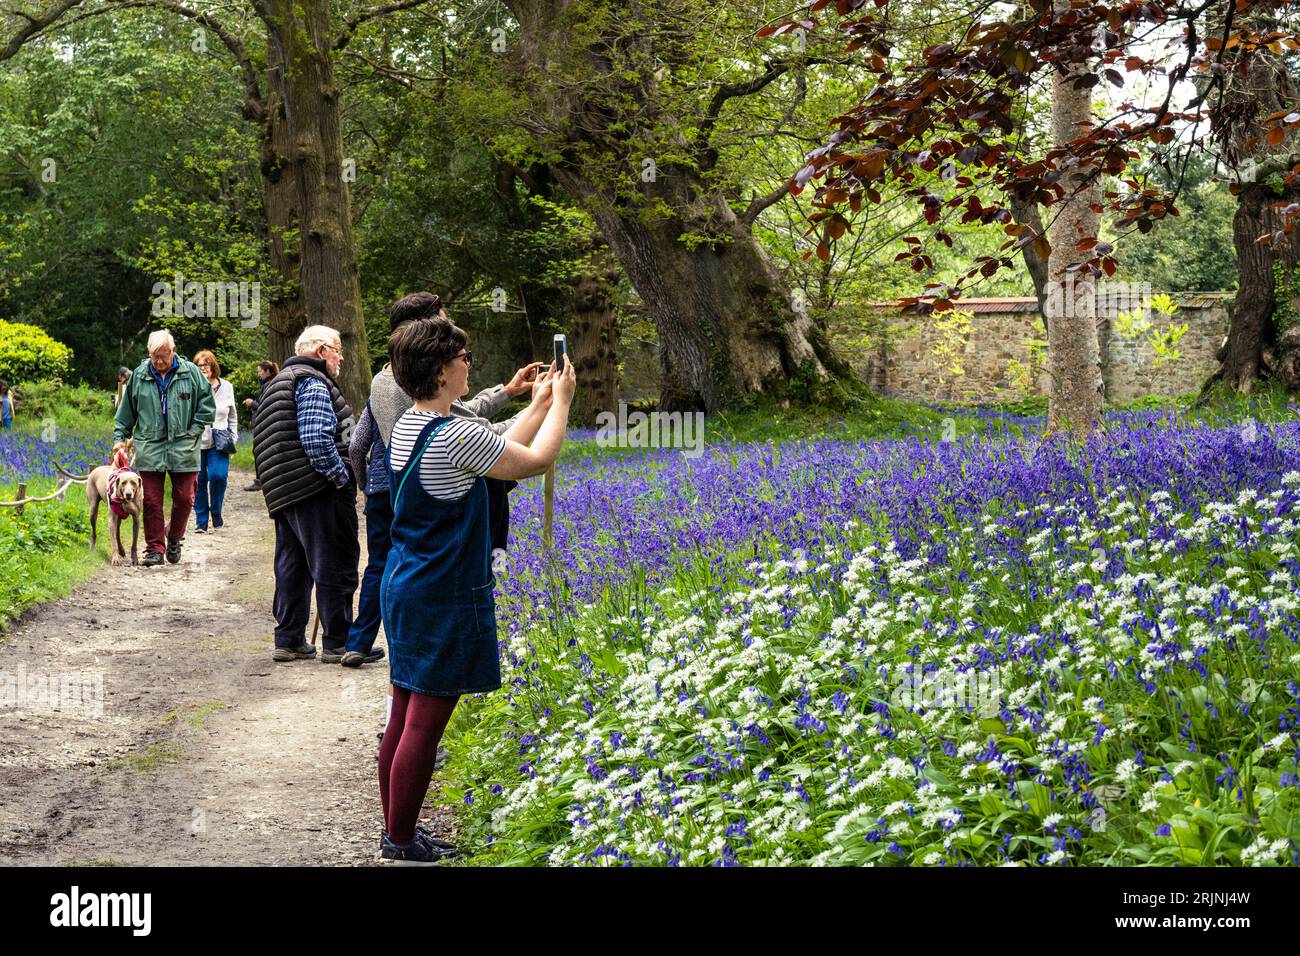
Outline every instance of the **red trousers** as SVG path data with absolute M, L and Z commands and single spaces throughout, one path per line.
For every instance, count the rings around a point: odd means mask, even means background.
M 166 545 L 164 535 L 179 541 L 183 538 L 192 510 L 196 488 L 198 472 L 167 472 L 141 471 L 144 490 L 144 511 L 143 520 L 147 551 L 164 552 Z M 172 506 L 169 526 L 164 530 L 163 504 L 164 500 L 164 479 L 168 474 L 172 479 Z

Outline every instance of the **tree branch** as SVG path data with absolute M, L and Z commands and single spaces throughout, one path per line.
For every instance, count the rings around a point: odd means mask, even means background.
M 392 13 L 417 7 L 427 2 L 427 0 L 395 0 L 395 2 L 379 5 L 362 10 L 355 16 L 346 21 L 333 45 L 334 50 L 342 50 L 350 41 L 359 27 L 370 20 Z
M 788 181 L 783 183 L 764 196 L 754 198 L 737 219 L 750 226 L 762 212 L 779 201 L 786 196 L 790 194 Z
M 750 95 L 761 90 L 787 72 L 793 64 L 788 60 L 768 62 L 766 72 L 743 82 L 724 83 L 716 89 L 699 127 L 701 142 L 707 142 L 723 107 L 729 99 Z
M 757 93 L 786 73 L 793 67 L 823 64 L 842 64 L 846 61 L 829 58 L 812 57 L 803 59 L 768 61 L 764 73 L 741 82 L 725 83 L 716 88 L 709 106 L 699 124 L 699 143 L 700 167 L 704 170 L 712 169 L 718 161 L 718 155 L 710 141 L 722 109 L 729 100 Z M 783 122 L 788 121 L 794 110 L 793 106 L 783 118 Z
M 265 122 L 267 107 L 261 91 L 258 74 L 241 41 L 237 36 L 209 14 L 193 9 L 173 0 L 128 0 L 124 2 L 114 1 L 114 5 L 125 8 L 133 6 L 152 7 L 169 10 L 213 30 L 239 64 L 245 90 L 244 116 L 252 122 Z
M 0 61 L 8 60 L 16 55 L 27 41 L 61 18 L 68 10 L 80 4 L 83 0 L 58 0 L 46 14 L 34 16 L 16 9 L 7 11 L 10 15 L 27 20 L 27 25 L 20 28 L 0 49 Z

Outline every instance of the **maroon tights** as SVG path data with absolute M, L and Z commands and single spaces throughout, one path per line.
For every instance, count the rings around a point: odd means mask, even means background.
M 381 743 L 378 769 L 380 789 L 386 828 L 392 842 L 403 845 L 412 842 L 422 805 L 431 780 L 439 742 L 459 698 L 427 696 L 394 686 L 391 715 Z

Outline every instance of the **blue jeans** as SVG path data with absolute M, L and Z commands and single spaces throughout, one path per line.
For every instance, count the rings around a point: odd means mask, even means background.
M 372 650 L 381 622 L 380 587 L 391 543 L 391 525 L 393 516 L 390 493 L 378 492 L 367 497 L 364 511 L 366 518 L 368 561 L 361 584 L 356 614 L 350 629 L 346 650 L 367 654 Z
M 229 470 L 229 455 L 210 449 L 203 449 L 201 455 L 201 463 L 195 495 L 194 506 L 197 527 L 206 529 L 210 513 L 217 519 L 221 518 Z

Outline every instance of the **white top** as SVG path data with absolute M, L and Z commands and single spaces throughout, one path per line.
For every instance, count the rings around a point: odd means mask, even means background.
M 485 474 L 492 468 L 506 448 L 507 440 L 472 420 L 409 409 L 401 415 L 394 426 L 388 451 L 393 471 L 400 471 L 409 461 L 420 433 L 429 422 L 446 417 L 453 420 L 439 428 L 420 461 L 420 482 L 425 491 L 433 497 L 450 500 L 459 499 L 468 491 L 477 477 Z
M 223 378 L 219 380 L 219 384 L 213 391 L 216 408 L 216 413 L 213 425 L 205 427 L 201 440 L 201 449 L 211 449 L 213 445 L 212 432 L 213 427 L 229 429 L 233 434 L 234 438 L 238 441 L 238 426 L 234 392 L 232 384 Z

